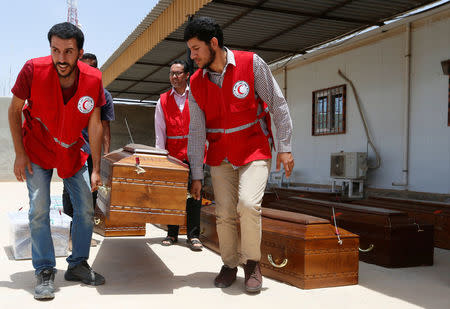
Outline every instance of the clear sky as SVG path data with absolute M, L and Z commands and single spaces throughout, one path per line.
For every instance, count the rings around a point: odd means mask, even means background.
M 66 0 L 0 0 L 0 96 L 11 96 L 11 89 L 19 72 L 26 61 L 32 58 L 49 55 L 50 51 L 47 36 L 48 31 L 54 24 L 67 21 L 67 13 L 68 9 Z M 99 62 L 99 68 L 107 60 L 156 4 L 159 0 L 78 0 L 78 19 L 85 37 L 84 51 L 96 54 Z

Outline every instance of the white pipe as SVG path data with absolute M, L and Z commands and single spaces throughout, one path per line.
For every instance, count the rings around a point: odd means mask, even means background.
M 392 182 L 392 186 L 403 186 L 407 189 L 409 182 L 409 150 L 410 128 L 410 105 L 411 75 L 410 71 L 411 63 L 411 23 L 406 23 L 406 39 L 405 62 L 405 83 L 404 87 L 405 107 L 404 137 L 403 162 L 403 182 L 399 183 Z

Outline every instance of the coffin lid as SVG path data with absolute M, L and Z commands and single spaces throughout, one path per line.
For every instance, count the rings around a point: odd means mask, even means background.
M 141 144 L 128 144 L 122 148 L 124 149 L 122 150 L 135 154 L 149 154 L 162 155 L 166 156 L 168 155 L 168 151 L 164 149 L 160 149 L 155 147 L 150 146 Z
M 267 218 L 279 220 L 289 222 L 297 223 L 305 225 L 318 224 L 329 224 L 329 220 L 308 215 L 304 214 L 287 211 L 273 209 L 267 208 L 262 208 L 262 216 Z

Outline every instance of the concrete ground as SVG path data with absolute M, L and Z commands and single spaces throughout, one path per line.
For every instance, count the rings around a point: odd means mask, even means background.
M 450 250 L 435 249 L 435 266 L 394 269 L 389 269 L 360 262 L 359 285 L 309 290 L 304 290 L 264 277 L 263 290 L 259 295 L 249 295 L 243 292 L 243 270 L 239 269 L 237 282 L 227 289 L 218 289 L 213 286 L 213 279 L 221 266 L 221 261 L 218 255 L 206 249 L 199 253 L 190 251 L 185 245 L 185 237 L 180 237 L 178 245 L 163 248 L 159 243 L 165 235 L 165 231 L 148 224 L 146 237 L 104 238 L 94 233 L 94 238 L 101 241 L 100 245 L 92 248 L 89 262 L 95 270 L 106 276 L 106 285 L 93 287 L 63 280 L 63 275 L 67 265 L 65 258 L 57 258 L 57 273 L 55 281 L 57 288 L 56 297 L 53 301 L 39 302 L 33 299 L 34 283 L 34 272 L 30 260 L 17 261 L 13 259 L 10 250 L 8 212 L 17 210 L 21 207 L 28 208 L 26 184 L 15 182 L 0 183 L 0 247 L 4 250 L 0 250 L 0 308 L 131 308 L 135 307 L 158 308 L 306 308 L 439 308 L 446 309 L 450 308 Z M 52 182 L 52 195 L 62 194 L 62 182 Z

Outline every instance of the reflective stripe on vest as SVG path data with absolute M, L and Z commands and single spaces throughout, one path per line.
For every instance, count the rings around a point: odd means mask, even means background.
M 206 133 L 224 133 L 226 134 L 233 133 L 244 130 L 260 122 L 260 124 L 261 128 L 265 127 L 262 125 L 263 121 L 262 117 L 264 117 L 269 110 L 267 106 L 262 112 L 257 115 L 257 119 L 254 121 L 250 123 L 236 127 L 227 129 L 222 129 L 218 128 L 216 129 L 212 129 L 206 128 Z M 269 132 L 265 132 L 265 130 L 263 130 L 264 133 L 267 137 L 268 133 Z
M 67 144 L 63 142 L 59 141 L 59 139 L 55 137 L 53 137 L 53 140 L 58 144 L 65 148 L 69 148 L 76 144 L 79 141 L 76 141 L 71 144 Z M 41 119 L 36 117 L 35 119 L 38 120 L 47 131 L 48 132 L 50 133 L 47 127 L 42 121 Z
M 168 136 L 165 138 L 170 139 L 183 139 L 188 138 L 188 135 L 183 135 L 185 136 Z

